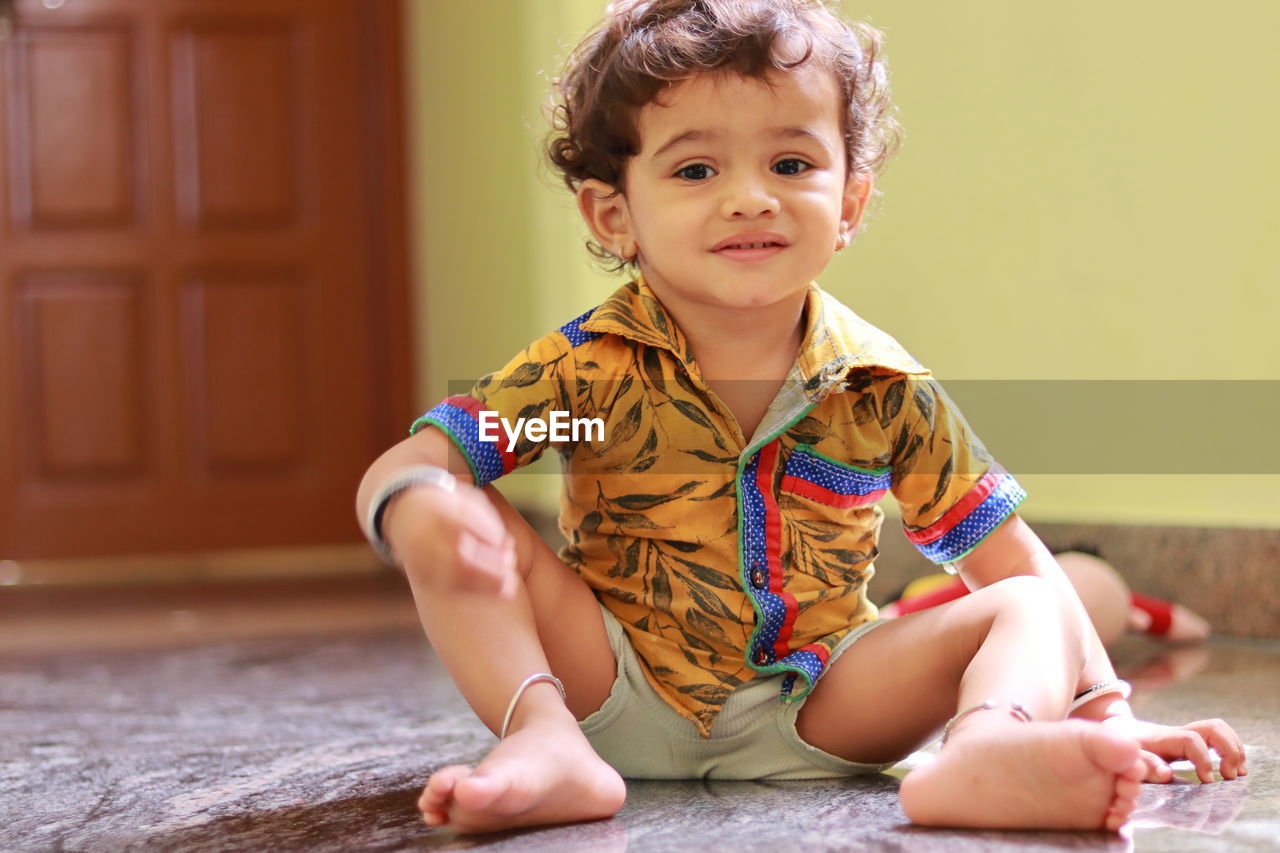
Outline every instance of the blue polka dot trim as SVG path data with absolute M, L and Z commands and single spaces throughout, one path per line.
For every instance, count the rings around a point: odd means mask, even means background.
M 938 564 L 951 563 L 961 558 L 975 547 L 1008 517 L 1026 496 L 1026 492 L 1009 473 L 1004 472 L 999 482 L 987 498 L 939 539 L 927 544 L 918 544 L 917 547 L 925 557 Z
M 740 470 L 738 480 L 742 516 L 740 520 L 741 556 L 740 578 L 744 589 L 753 600 L 758 614 L 756 626 L 751 635 L 744 656 L 748 667 L 760 672 L 775 673 L 790 671 L 792 675 L 784 682 L 783 696 L 789 696 L 797 676 L 802 676 L 808 684 L 800 695 L 807 693 L 822 671 L 824 665 L 818 655 L 810 651 L 794 651 L 780 659 L 774 660 L 774 648 L 786 619 L 786 606 L 782 597 L 770 591 L 768 580 L 769 567 L 766 534 L 766 503 L 757 483 L 761 454 L 759 449 Z M 764 589 L 758 589 L 750 582 L 753 572 L 765 572 Z M 763 662 L 757 661 L 757 654 L 764 654 Z
M 414 423 L 411 431 L 415 433 L 427 424 L 435 425 L 447 434 L 465 458 L 472 470 L 476 486 L 481 487 L 501 477 L 504 471 L 502 459 L 497 442 L 482 441 L 479 436 L 479 424 L 468 411 L 445 400 L 426 413 Z
M 874 470 L 866 470 L 840 464 L 813 451 L 811 445 L 798 445 L 792 453 L 786 465 L 785 474 L 813 483 L 839 495 L 854 495 L 863 496 L 883 492 L 890 488 L 892 468 L 888 467 Z
M 820 658 L 816 653 L 806 650 L 798 650 L 786 656 L 779 662 L 794 671 L 784 679 L 781 692 L 784 697 L 800 698 L 809 692 L 820 676 L 825 666 Z M 807 684 L 800 694 L 792 696 L 796 680 L 802 674 Z
M 567 338 L 571 345 L 575 347 L 601 337 L 603 333 L 584 330 L 580 326 L 597 310 L 593 308 L 559 328 L 559 332 Z

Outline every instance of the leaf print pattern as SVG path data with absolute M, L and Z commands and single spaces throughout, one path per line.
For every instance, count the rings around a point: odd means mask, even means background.
M 626 285 L 580 322 L 572 336 L 558 331 L 534 343 L 503 369 L 480 380 L 467 395 L 503 417 L 545 417 L 554 409 L 604 420 L 604 436 L 557 446 L 566 469 L 560 524 L 568 539 L 560 555 L 591 586 L 622 625 L 662 697 L 707 735 L 731 691 L 766 671 L 749 660 L 749 643 L 758 626 L 752 579 L 739 561 L 744 522 L 739 516 L 740 490 L 757 486 L 739 479 L 743 448 L 707 389 L 700 385 L 688 343 L 647 285 L 639 279 Z M 991 459 L 926 371 L 890 339 L 814 287 L 805 306 L 806 334 L 792 377 L 814 405 L 782 431 L 774 469 L 765 472 L 779 516 L 776 571 L 796 607 L 787 648 L 833 648 L 849 630 L 876 615 L 866 593 L 883 513 L 874 505 L 841 508 L 814 498 L 831 482 L 798 492 L 787 487 L 785 463 L 800 445 L 841 465 L 867 472 L 888 470 L 908 534 L 925 535 L 991 468 Z M 521 437 L 503 468 L 531 463 L 549 444 Z M 414 425 L 446 425 L 443 416 L 430 413 Z M 455 431 L 450 435 L 466 454 L 468 445 Z

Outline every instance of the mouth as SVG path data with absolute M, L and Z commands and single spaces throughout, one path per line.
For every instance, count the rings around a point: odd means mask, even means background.
M 738 262 L 750 262 L 766 260 L 776 255 L 789 245 L 788 240 L 781 235 L 769 232 L 751 232 L 727 238 L 718 243 L 710 250 L 713 253 Z
M 789 241 L 782 235 L 770 232 L 750 232 L 732 236 L 721 241 L 710 250 L 715 253 L 724 252 L 733 252 L 737 253 L 767 250 L 778 250 L 789 245 Z

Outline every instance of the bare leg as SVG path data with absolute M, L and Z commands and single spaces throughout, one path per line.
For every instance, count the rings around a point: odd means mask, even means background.
M 1004 707 L 971 715 L 958 725 L 937 761 L 909 773 L 899 790 L 905 812 L 917 824 L 999 828 L 1043 828 L 1118 829 L 1132 812 L 1144 770 L 1137 743 L 1095 723 L 1063 720 L 1084 663 L 1085 644 L 1073 614 L 1051 583 L 1035 577 L 1015 577 L 996 583 L 950 603 L 893 620 L 860 639 L 833 664 L 799 714 L 797 729 L 806 742 L 850 760 L 874 763 L 901 759 L 931 738 L 951 715 L 991 699 Z M 1005 710 L 1013 702 L 1026 706 L 1037 723 L 1021 723 Z
M 484 832 L 514 827 L 605 818 L 617 812 L 626 794 L 621 777 L 595 754 L 576 723 L 604 703 L 615 676 L 615 663 L 595 595 L 573 571 L 566 567 L 494 488 L 484 489 L 516 541 L 517 566 L 521 580 L 514 600 L 505 600 L 490 594 L 444 593 L 411 572 L 409 578 L 421 620 L 432 645 L 472 708 L 491 731 L 499 732 L 507 706 L 522 680 L 536 672 L 552 672 L 564 682 L 568 701 L 563 703 L 554 685 L 539 682 L 529 687 L 519 702 L 507 736 L 475 767 L 449 766 L 432 775 L 418 803 L 427 823 L 465 832 Z

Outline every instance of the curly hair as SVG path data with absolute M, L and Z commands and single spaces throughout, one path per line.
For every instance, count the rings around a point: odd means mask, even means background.
M 834 73 L 844 108 L 841 117 L 848 173 L 859 170 L 879 171 L 900 145 L 901 133 L 891 102 L 880 31 L 865 23 L 845 23 L 819 0 L 615 0 L 608 5 L 604 18 L 576 47 L 553 83 L 548 111 L 551 128 L 545 153 L 572 193 L 587 179 L 597 179 L 624 193 L 627 160 L 639 152 L 637 113 L 665 88 L 701 72 L 730 72 L 769 83 L 768 74 L 798 68 L 813 57 Z M 637 262 L 623 263 L 593 241 L 586 242 L 588 251 L 615 271 Z

